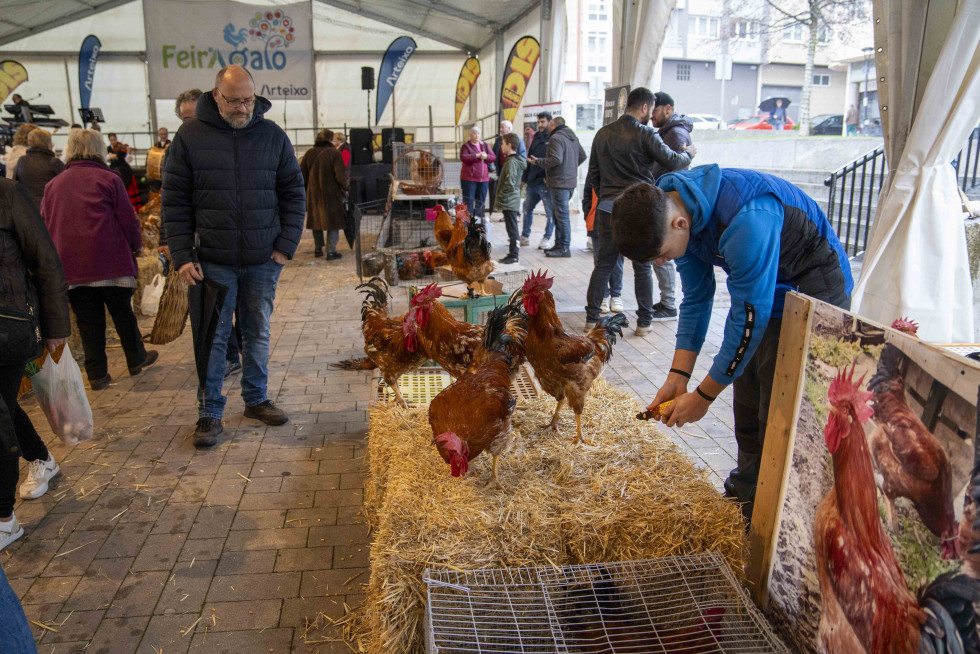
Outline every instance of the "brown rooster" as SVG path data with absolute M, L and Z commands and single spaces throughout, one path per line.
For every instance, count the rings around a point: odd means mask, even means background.
M 483 344 L 488 353 L 486 359 L 471 372 L 467 372 L 432 399 L 429 408 L 429 421 L 434 437 L 434 443 L 443 459 L 449 464 L 452 477 L 466 476 L 469 462 L 486 450 L 493 456 L 491 483 L 501 489 L 497 475 L 498 459 L 511 439 L 511 419 L 516 400 L 511 391 L 511 383 L 523 354 L 526 331 L 526 318 L 514 304 L 495 308 L 489 315 L 484 334 Z
M 355 288 L 366 294 L 361 309 L 365 358 L 348 360 L 332 364 L 334 368 L 349 370 L 364 370 L 379 369 L 385 382 L 393 389 L 397 400 L 403 407 L 408 408 L 407 403 L 401 394 L 397 384 L 399 377 L 420 367 L 428 358 L 424 349 L 419 346 L 417 326 L 414 319 L 414 311 L 410 310 L 396 320 L 388 317 L 388 295 L 386 282 L 376 277 Z
M 470 296 L 474 297 L 476 288 L 481 296 L 485 293 L 484 284 L 487 278 L 494 270 L 495 262 L 490 258 L 491 246 L 486 237 L 485 227 L 473 219 L 465 226 L 466 232 L 464 239 L 459 240 L 460 222 L 457 218 L 452 240 L 446 251 L 447 260 L 452 269 L 453 274 L 460 280 L 470 285 Z
M 546 278 L 546 273 L 539 272 L 528 277 L 521 289 L 523 304 L 528 317 L 527 358 L 535 370 L 535 374 L 543 389 L 557 400 L 555 412 L 547 428 L 556 430 L 560 411 L 566 399 L 574 412 L 577 428 L 575 443 L 583 442 L 581 419 L 585 398 L 592 384 L 612 355 L 612 346 L 628 324 L 626 316 L 620 313 L 602 318 L 587 336 L 566 333 L 556 310 L 554 299 L 550 291 L 554 278 Z
M 822 607 L 817 639 L 823 651 L 836 654 L 913 654 L 923 652 L 974 652 L 979 645 L 975 604 L 980 598 L 980 585 L 964 575 L 943 574 L 920 590 L 918 599 L 909 591 L 891 545 L 879 519 L 873 470 L 863 425 L 874 412 L 867 404 L 872 394 L 863 390 L 863 377 L 855 383 L 853 365 L 849 373 L 840 372 L 827 391 L 832 408 L 823 434 L 833 461 L 834 485 L 818 508 L 814 526 L 814 544 Z
M 450 215 L 442 205 L 437 205 L 433 208 L 436 213 L 436 219 L 434 225 L 434 236 L 436 241 L 444 252 L 448 248 L 454 229 L 454 221 Z M 460 205 L 457 209 L 457 220 L 461 217 L 460 210 L 465 211 L 465 205 Z
M 942 541 L 942 558 L 947 559 L 957 558 L 955 543 L 959 526 L 956 520 L 953 507 L 951 463 L 945 450 L 938 440 L 925 426 L 908 405 L 902 367 L 904 357 L 901 351 L 891 344 L 885 344 L 882 350 L 876 372 L 867 386 L 873 393 L 873 405 L 877 426 L 868 437 L 877 476 L 876 480 L 882 491 L 889 525 L 894 530 L 898 527 L 894 504 L 897 497 L 910 499 L 923 524 Z M 892 327 L 915 336 L 917 326 L 914 322 L 903 319 L 894 322 Z
M 410 305 L 417 325 L 420 345 L 431 358 L 453 377 L 457 379 L 471 366 L 475 354 L 481 350 L 484 337 L 484 327 L 456 320 L 438 299 L 443 294 L 439 285 L 434 283 L 427 286 L 412 298 Z

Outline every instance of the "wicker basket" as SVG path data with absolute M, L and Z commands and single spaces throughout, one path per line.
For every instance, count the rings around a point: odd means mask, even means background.
M 409 150 L 398 157 L 393 164 L 393 176 L 399 183 L 399 192 L 409 195 L 426 195 L 438 193 L 442 185 L 444 173 L 443 165 L 439 158 L 428 152 L 420 150 Z
M 148 342 L 159 345 L 170 343 L 178 338 L 184 330 L 189 310 L 188 303 L 187 285 L 181 278 L 177 270 L 172 266 L 170 273 L 167 277 L 158 310 Z

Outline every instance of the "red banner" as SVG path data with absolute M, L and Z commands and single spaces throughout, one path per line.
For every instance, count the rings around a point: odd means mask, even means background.
M 507 61 L 507 66 L 504 71 L 501 95 L 501 106 L 502 120 L 514 121 L 526 90 L 529 79 L 540 56 L 541 49 L 537 40 L 529 35 L 518 40 L 513 47 Z
M 23 65 L 18 62 L 11 60 L 0 61 L 0 103 L 7 99 L 11 92 L 21 84 L 28 80 L 28 75 L 26 70 Z
M 470 57 L 464 63 L 458 79 L 455 97 L 455 124 L 458 125 L 463 108 L 481 72 L 479 60 L 474 57 Z

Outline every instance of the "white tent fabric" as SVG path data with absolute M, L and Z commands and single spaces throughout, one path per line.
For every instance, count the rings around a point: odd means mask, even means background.
M 541 98 L 545 101 L 560 101 L 563 92 L 566 63 L 566 55 L 568 36 L 566 5 L 565 0 L 554 0 L 552 8 L 552 20 L 548 23 L 542 22 L 542 30 L 549 29 L 548 39 L 542 33 L 542 59 L 539 64 L 542 78 Z M 549 45 L 546 52 L 544 49 L 546 41 Z
M 915 116 L 911 109 L 917 95 L 915 81 L 922 51 L 923 9 L 921 0 L 876 0 L 875 13 L 885 34 L 876 33 L 878 66 L 888 85 L 881 111 L 886 129 L 886 150 L 891 170 L 882 192 L 864 260 L 863 273 L 854 293 L 852 305 L 859 314 L 887 325 L 900 316 L 909 316 L 921 325 L 919 337 L 934 342 L 970 342 L 973 338 L 973 300 L 963 218 L 952 161 L 980 117 L 980 0 L 962 0 L 925 89 Z
M 615 2 L 613 9 L 613 78 L 621 85 L 629 84 L 633 89 L 640 86 L 649 87 L 655 75 L 656 63 L 665 38 L 672 12 L 678 0 L 635 0 L 627 3 Z

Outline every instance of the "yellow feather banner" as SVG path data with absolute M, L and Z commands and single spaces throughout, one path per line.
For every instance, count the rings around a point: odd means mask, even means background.
M 459 124 L 461 113 L 475 83 L 481 72 L 480 64 L 478 59 L 474 57 L 470 57 L 465 61 L 461 70 L 457 84 L 455 96 L 455 125 Z
M 28 75 L 26 70 L 23 65 L 18 62 L 11 60 L 0 61 L 0 103 L 6 100 L 13 90 L 28 79 Z

